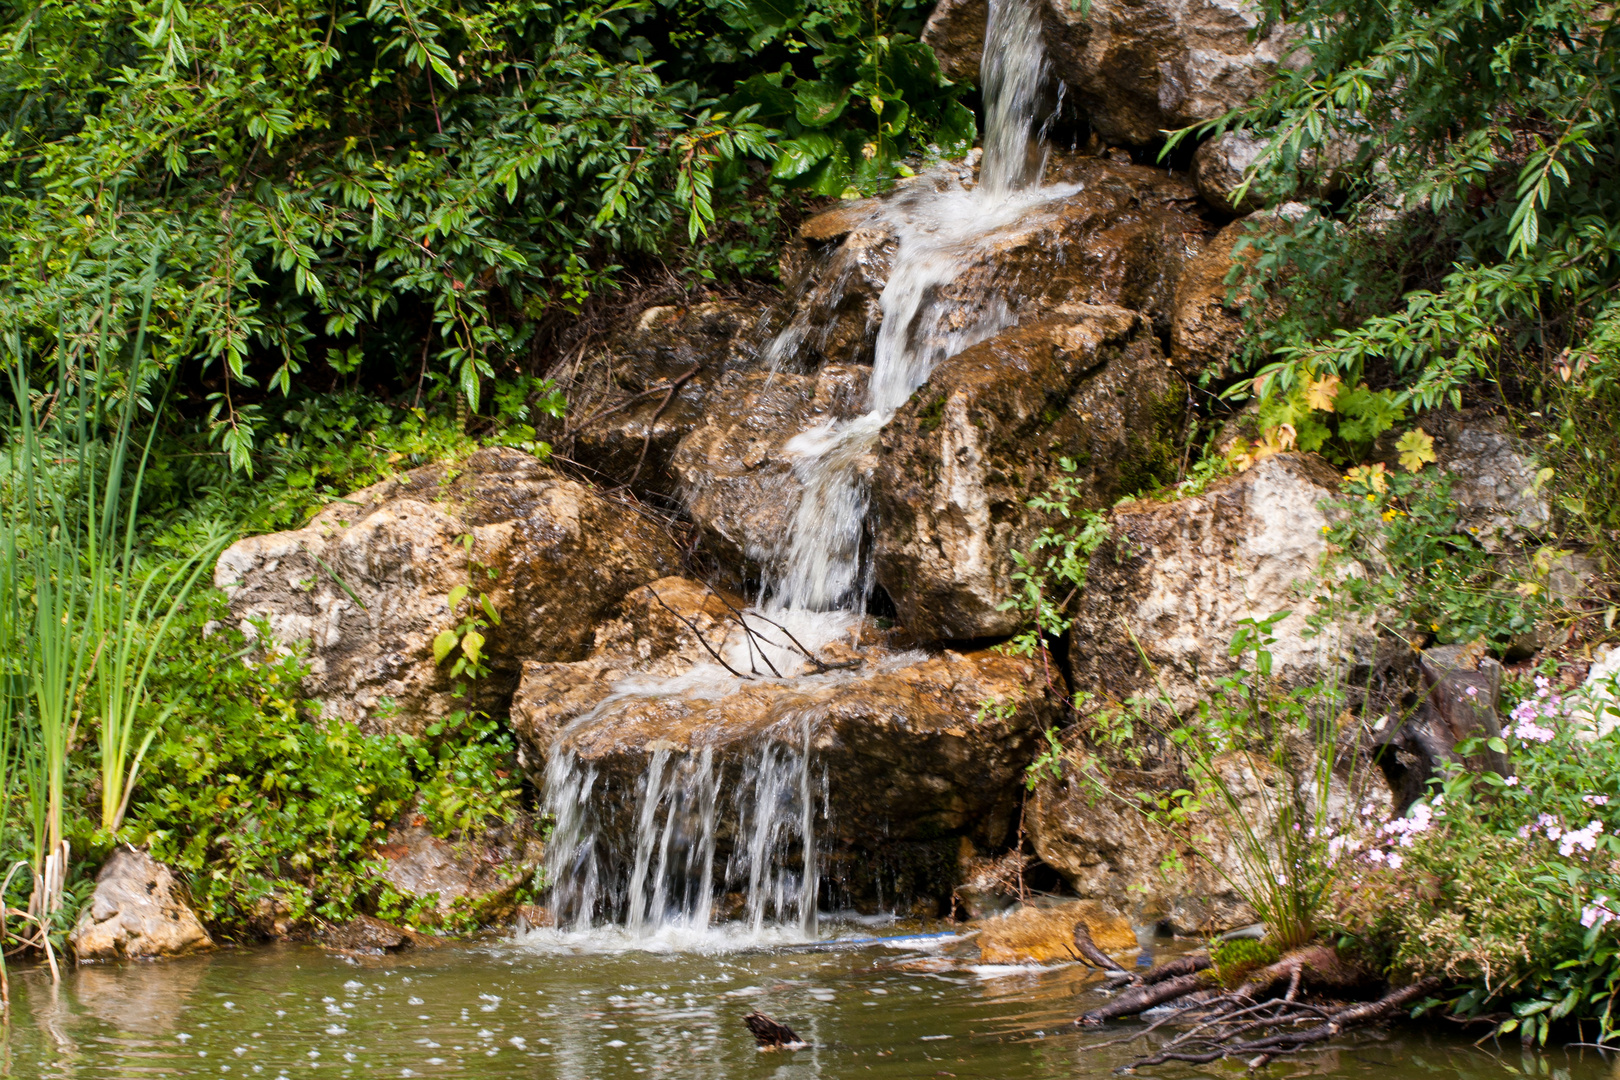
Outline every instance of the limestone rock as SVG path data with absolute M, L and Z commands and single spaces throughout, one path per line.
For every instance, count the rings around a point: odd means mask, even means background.
M 1170 478 L 1170 438 L 1181 422 L 1182 385 L 1161 356 L 1145 318 L 1119 308 L 1078 305 L 1042 321 L 1008 330 L 945 361 L 883 431 L 873 487 L 873 553 L 878 581 L 894 600 L 903 626 L 920 639 L 965 639 L 1010 634 L 1020 626 L 1020 614 L 996 609 L 1012 592 L 1013 552 L 1027 549 L 1047 520 L 1027 505 L 1060 474 L 1059 459 L 1075 460 L 1087 505 L 1104 508 L 1122 495 Z
M 1475 530 L 1473 534 L 1487 551 L 1499 554 L 1515 548 L 1534 537 L 1544 535 L 1553 526 L 1549 503 L 1537 480 L 1537 468 L 1525 445 L 1507 432 L 1501 420 L 1496 418 L 1481 421 L 1448 423 L 1436 435 L 1437 466 L 1452 479 L 1451 494 L 1458 504 L 1462 526 Z
M 275 640 L 284 645 L 309 641 L 310 672 L 304 689 L 333 715 L 374 726 L 418 730 L 434 719 L 466 706 L 432 656 L 433 638 L 459 621 L 447 608 L 448 594 L 460 584 L 488 593 L 503 621 L 486 632 L 491 675 L 477 685 L 487 707 L 499 707 L 515 686 L 520 658 L 576 659 L 587 653 L 594 629 L 630 588 L 679 566 L 679 550 L 657 521 L 557 474 L 526 453 L 494 447 L 479 451 L 457 466 L 428 465 L 335 501 L 302 529 L 241 540 L 220 556 L 214 579 L 244 630 L 252 632 L 252 619 L 265 619 Z
M 683 438 L 673 457 L 673 468 L 678 475 L 685 506 L 711 548 L 732 568 L 770 563 L 786 540 L 802 489 L 793 471 L 793 456 L 784 445 L 807 428 L 859 414 L 864 407 L 868 369 L 830 364 L 814 376 L 777 372 L 738 373 L 724 378 L 711 396 L 700 425 Z
M 987 0 L 939 0 L 928 19 L 920 39 L 932 48 L 944 74 L 951 80 L 977 83 L 979 79 L 988 12 Z
M 1235 191 L 1243 182 L 1248 171 L 1259 158 L 1267 143 L 1244 129 L 1225 132 L 1203 143 L 1193 155 L 1192 173 L 1200 193 L 1209 204 L 1226 214 L 1237 215 L 1261 210 L 1265 199 L 1252 189 L 1246 192 L 1239 204 L 1232 201 Z
M 78 960 L 151 959 L 181 956 L 213 946 L 211 938 L 181 896 L 180 889 L 167 868 L 137 849 L 125 845 L 115 849 L 97 876 L 95 890 L 68 942 Z
M 672 461 L 677 443 L 701 422 L 704 408 L 719 380 L 729 372 L 749 367 L 754 361 L 754 333 L 762 318 L 759 303 L 725 299 L 687 306 L 669 305 L 648 308 L 598 350 L 592 352 L 564 384 L 570 402 L 567 434 L 558 449 L 609 484 L 626 483 L 642 498 L 662 498 L 672 504 L 679 493 Z
M 1226 280 L 1235 262 L 1256 257 L 1252 247 L 1239 254 L 1235 250 L 1242 239 L 1262 231 L 1285 228 L 1310 210 L 1301 203 L 1286 203 L 1274 210 L 1248 215 L 1227 225 L 1194 257 L 1185 264 L 1178 279 L 1169 326 L 1172 359 L 1180 369 L 1191 374 L 1223 371 L 1239 347 L 1243 331 L 1242 309 L 1248 295 L 1240 288 L 1235 292 Z
M 1212 680 L 1238 669 L 1227 648 L 1243 617 L 1262 619 L 1285 610 L 1293 614 L 1275 626 L 1274 673 L 1288 685 L 1309 682 L 1343 659 L 1343 650 L 1362 647 L 1359 629 L 1308 638 L 1301 636 L 1312 607 L 1311 586 L 1327 548 L 1323 533 L 1328 518 L 1318 504 L 1337 494 L 1338 473 L 1315 455 L 1286 454 L 1265 459 L 1243 473 L 1214 483 L 1201 495 L 1179 499 L 1139 501 L 1113 510 L 1111 537 L 1092 558 L 1087 585 L 1078 602 L 1071 651 L 1075 688 L 1115 702 L 1162 686 L 1180 709 L 1191 708 Z M 1153 677 L 1142 668 L 1137 643 L 1154 666 Z
M 1095 900 L 1067 900 L 1026 904 L 974 924 L 982 964 L 1037 964 L 1071 962 L 1079 958 L 1073 944 L 1075 928 L 1083 922 L 1097 947 L 1113 956 L 1138 950 L 1138 939 L 1129 921 L 1116 910 Z
M 827 776 L 828 816 L 835 843 L 872 852 L 892 843 L 964 835 L 991 849 L 1004 845 L 1017 820 L 1019 779 L 1049 712 L 1034 663 L 993 653 L 896 652 L 868 620 L 855 616 L 808 617 L 790 629 L 824 661 L 838 666 L 818 675 L 777 665 L 786 677 L 732 678 L 715 666 L 697 636 L 746 674 L 749 654 L 725 601 L 696 583 L 667 580 L 627 599 L 625 619 L 608 625 L 592 658 L 573 664 L 529 663 L 513 704 L 512 721 L 525 768 L 538 779 L 553 753 L 571 753 L 596 773 L 596 805 L 623 814 L 628 833 L 638 785 L 653 754 L 710 754 L 726 774 L 720 790 L 736 789 L 740 765 L 771 744 L 810 749 Z M 640 614 L 664 603 L 675 612 L 643 620 Z M 1005 708 L 984 716 L 985 702 L 1001 702 Z M 823 626 L 821 637 L 812 637 L 807 622 Z
M 1160 331 L 1168 328 L 1181 264 L 1199 249 L 1212 228 L 1198 214 L 1197 190 L 1185 179 L 1160 170 L 1089 157 L 1057 157 L 1049 171 L 1047 181 L 1077 185 L 1079 189 L 1021 209 L 999 228 L 943 253 L 957 262 L 957 273 L 937 291 L 947 311 L 941 332 L 970 343 L 990 335 L 978 329 L 1035 321 L 1063 305 L 1078 303 L 1115 305 L 1146 313 Z M 918 178 L 887 197 L 842 206 L 805 222 L 783 255 L 783 281 L 794 301 L 791 319 L 765 354 L 790 370 L 810 371 L 824 363 L 870 363 L 882 320 L 879 304 L 897 250 L 906 235 L 937 236 L 942 213 L 981 214 L 982 208 L 953 187 L 954 179 L 933 175 Z
M 459 905 L 473 909 L 485 921 L 508 916 L 515 908 L 514 895 L 517 886 L 529 878 L 540 865 L 543 851 L 538 832 L 527 814 L 510 823 L 503 823 L 469 836 L 439 838 L 416 820 L 394 827 L 377 853 L 384 862 L 381 877 L 404 894 L 421 898 L 434 896 L 441 913 Z
M 1045 0 L 1046 41 L 1054 76 L 1068 84 L 1095 129 L 1107 143 L 1145 146 L 1162 138 L 1161 132 L 1216 118 L 1257 96 L 1280 65 L 1288 65 L 1297 45 L 1297 32 L 1284 23 L 1262 27 L 1259 6 L 1240 0 L 1095 0 L 1083 7 L 1068 0 Z

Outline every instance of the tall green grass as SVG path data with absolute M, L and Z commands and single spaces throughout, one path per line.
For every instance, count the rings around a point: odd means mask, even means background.
M 0 643 L 5 655 L 0 691 L 0 760 L 17 765 L 34 887 L 26 917 L 38 945 L 55 966 L 51 940 L 72 854 L 65 833 L 68 762 L 80 739 L 80 723 L 95 727 L 100 776 L 100 829 L 109 840 L 118 833 L 147 747 L 172 706 L 150 701 L 148 679 L 161 644 L 225 535 L 215 527 L 191 556 L 152 560 L 140 547 L 138 529 L 140 501 L 164 394 L 156 384 L 157 367 L 146 354 L 153 274 L 150 270 L 140 291 L 138 332 L 127 338 L 106 331 L 131 309 L 105 292 L 97 333 L 80 340 L 61 335 L 43 357 L 15 334 L 4 343 L 12 407 L 0 480 L 0 540 L 7 562 L 0 574 Z

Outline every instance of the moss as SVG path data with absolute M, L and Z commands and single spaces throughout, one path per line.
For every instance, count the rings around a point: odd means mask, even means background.
M 931 432 L 937 429 L 943 421 L 943 415 L 946 399 L 945 395 L 941 395 L 918 413 L 918 429 L 923 432 Z

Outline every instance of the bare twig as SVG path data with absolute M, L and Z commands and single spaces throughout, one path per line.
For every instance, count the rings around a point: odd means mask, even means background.
M 665 602 L 662 598 L 651 586 L 647 586 L 647 590 L 654 599 L 692 632 L 698 641 L 711 656 L 729 672 L 740 679 L 751 680 L 752 676 L 746 675 L 731 667 L 721 656 L 706 640 L 693 622 L 687 619 Z

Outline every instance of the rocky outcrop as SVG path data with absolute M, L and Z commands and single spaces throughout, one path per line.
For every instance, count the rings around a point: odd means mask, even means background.
M 777 372 L 738 373 L 725 378 L 717 388 L 699 425 L 683 438 L 672 459 L 686 508 L 711 549 L 733 570 L 770 562 L 788 535 L 802 489 L 793 469 L 794 456 L 785 443 L 808 428 L 858 414 L 863 408 L 869 369 L 831 364 L 814 376 Z
M 1500 416 L 1471 421 L 1461 418 L 1440 424 L 1435 433 L 1436 466 L 1451 479 L 1451 495 L 1458 505 L 1460 522 L 1489 553 L 1502 554 L 1548 532 L 1552 526 L 1550 507 L 1527 446 L 1509 433 Z
M 772 677 L 740 632 L 731 600 L 696 583 L 675 579 L 657 582 L 626 600 L 625 617 L 605 626 L 594 655 L 578 664 L 528 663 L 511 715 L 525 767 L 540 778 L 552 753 L 569 753 L 598 776 L 594 790 L 601 805 L 634 807 L 634 793 L 655 751 L 687 756 L 709 751 L 720 768 L 735 770 L 772 742 L 796 750 L 808 745 L 827 777 L 827 815 L 836 843 L 870 851 L 894 842 L 964 835 L 992 849 L 1005 843 L 1017 820 L 1019 777 L 1049 716 L 1035 664 L 989 652 L 928 654 L 896 651 L 869 620 L 856 616 L 802 616 L 783 625 L 821 661 L 821 674 L 808 664 L 789 666 L 784 649 L 772 661 L 785 678 Z M 786 635 L 749 616 L 764 636 L 782 643 Z M 710 648 L 744 677 L 720 669 Z M 721 790 L 735 789 L 738 778 L 729 774 Z
M 527 882 L 540 866 L 543 850 L 539 834 L 527 814 L 512 822 L 498 824 L 471 835 L 443 838 L 436 836 L 418 819 L 393 828 L 377 852 L 384 863 L 379 876 L 403 894 L 420 898 L 434 897 L 441 913 L 459 906 L 478 915 L 485 922 L 508 916 L 515 910 L 517 888 Z
M 1144 146 L 1162 139 L 1161 132 L 1216 118 L 1257 96 L 1280 65 L 1289 64 L 1298 36 L 1287 24 L 1263 25 L 1259 6 L 1242 0 L 1094 0 L 1083 6 L 1068 0 L 1046 0 L 1044 9 L 1048 50 L 1054 76 L 1068 84 L 1095 130 L 1107 143 Z
M 1286 454 L 1265 459 L 1239 475 L 1218 481 L 1197 497 L 1129 503 L 1111 512 L 1111 537 L 1092 559 L 1086 588 L 1077 602 L 1070 650 L 1075 688 L 1112 702 L 1162 688 L 1181 710 L 1192 707 L 1215 678 L 1237 670 L 1238 660 L 1229 655 L 1228 645 L 1243 618 L 1263 619 L 1284 610 L 1292 613 L 1274 627 L 1274 674 L 1287 685 L 1309 682 L 1343 660 L 1346 650 L 1362 647 L 1362 632 L 1356 628 L 1304 637 L 1315 577 L 1328 547 L 1323 534 L 1328 518 L 1319 504 L 1337 494 L 1338 473 L 1314 455 Z M 1154 668 L 1151 674 L 1142 666 L 1138 645 Z
M 1095 769 L 1087 752 L 1076 748 L 1066 754 L 1059 779 L 1044 773 L 1026 806 L 1025 827 L 1040 860 L 1058 871 L 1078 896 L 1117 907 L 1139 925 L 1156 923 L 1179 935 L 1209 935 L 1258 921 L 1238 884 L 1250 882 L 1249 865 L 1238 846 L 1251 838 L 1265 850 L 1280 850 L 1279 824 L 1291 784 L 1307 807 L 1316 803 L 1314 779 L 1306 766 L 1292 776 L 1265 758 L 1235 752 L 1211 762 L 1228 794 L 1202 793 L 1204 809 L 1174 826 L 1147 817 L 1140 794 L 1155 795 L 1190 784 L 1168 764 L 1147 771 L 1114 767 L 1105 777 Z M 1352 784 L 1347 777 L 1335 777 L 1328 793 L 1327 819 L 1341 822 L 1368 803 L 1382 816 L 1392 807 L 1387 788 Z
M 672 460 L 681 438 L 700 424 L 716 383 L 731 371 L 748 368 L 754 361 L 754 334 L 762 317 L 759 303 L 725 299 L 692 305 L 669 305 L 647 308 L 629 325 L 588 356 L 566 382 L 570 415 L 558 449 L 605 485 L 628 484 L 642 497 L 661 497 L 673 504 L 679 490 Z
M 1027 505 L 1061 474 L 1060 460 L 1074 462 L 1085 506 L 1105 507 L 1124 494 L 1171 479 L 1172 438 L 1181 421 L 1183 386 L 1164 361 L 1145 318 L 1120 308 L 1076 306 L 1042 321 L 1008 330 L 945 361 L 883 431 L 873 485 L 873 555 L 878 581 L 894 600 L 902 623 L 920 639 L 968 639 L 1013 633 L 1023 617 L 997 608 L 1013 591 L 1014 552 L 1027 549 L 1048 519 Z
M 1252 261 L 1258 254 L 1250 244 L 1238 251 L 1239 243 L 1262 232 L 1286 226 L 1310 211 L 1301 203 L 1286 203 L 1274 210 L 1253 214 L 1228 224 L 1194 257 L 1186 262 L 1178 279 L 1169 325 L 1172 361 L 1188 373 L 1223 372 L 1238 349 L 1243 335 L 1243 310 L 1249 296 L 1245 290 L 1234 288 L 1227 279 L 1235 263 Z
M 1253 188 L 1246 190 L 1240 200 L 1234 201 L 1236 190 L 1242 186 L 1249 170 L 1259 159 L 1267 144 L 1266 140 L 1244 130 L 1232 130 L 1205 141 L 1193 155 L 1192 175 L 1200 193 L 1209 204 L 1224 213 L 1234 215 L 1249 213 L 1262 209 L 1265 199 Z
M 181 895 L 181 890 L 168 869 L 143 852 L 128 845 L 117 847 L 97 875 L 95 889 L 68 941 L 72 952 L 81 961 L 166 958 L 186 955 L 213 946 L 212 940 Z
M 1168 328 L 1181 264 L 1197 250 L 1213 229 L 1197 213 L 1197 190 L 1185 179 L 1159 170 L 1089 157 L 1063 157 L 1053 162 L 1047 180 L 1079 186 L 1042 203 L 1011 208 L 1005 224 L 981 237 L 983 208 L 961 191 L 941 197 L 929 187 L 949 183 L 939 176 L 918 178 L 892 197 L 845 205 L 806 221 L 783 255 L 783 282 L 796 300 L 784 333 L 767 350 L 775 362 L 796 370 L 813 370 L 822 363 L 870 363 L 882 318 L 878 300 L 887 282 L 895 252 L 908 234 L 936 245 L 961 268 L 939 291 L 940 300 L 954 309 L 944 321 L 944 333 L 972 336 L 975 326 L 1033 322 L 1061 306 L 1078 303 L 1114 305 L 1145 313 L 1160 331 Z M 973 233 L 956 249 L 948 240 L 952 213 Z
M 281 645 L 308 642 L 310 670 L 304 689 L 333 715 L 375 727 L 415 730 L 466 705 L 432 655 L 435 635 L 455 627 L 481 593 L 487 593 L 502 621 L 486 631 L 490 676 L 478 684 L 496 708 L 514 688 L 521 658 L 575 659 L 588 652 L 594 629 L 629 589 L 678 567 L 680 553 L 658 522 L 557 474 L 529 454 L 499 448 L 481 450 L 460 464 L 425 466 L 333 502 L 303 529 L 241 540 L 219 557 L 214 579 L 246 632 L 261 618 Z M 446 601 L 457 586 L 469 586 L 470 598 L 452 614 Z
M 1298 34 L 1285 24 L 1262 25 L 1260 5 L 1240 0 L 1093 0 L 1083 5 L 1070 0 L 1045 0 L 1043 8 L 1044 38 L 1053 77 L 1067 84 L 1096 132 L 1111 145 L 1145 146 L 1161 139 L 1161 132 L 1216 118 L 1256 97 L 1279 67 L 1293 62 Z M 987 0 L 941 0 L 925 27 L 923 38 L 934 50 L 944 72 L 953 80 L 978 81 L 988 9 Z

